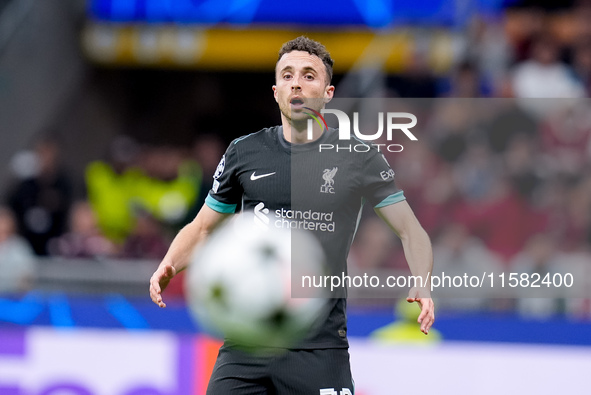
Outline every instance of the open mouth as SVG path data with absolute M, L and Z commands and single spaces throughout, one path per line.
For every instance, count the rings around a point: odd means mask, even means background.
M 290 101 L 291 106 L 294 107 L 303 107 L 304 103 L 304 101 L 300 98 L 292 98 Z

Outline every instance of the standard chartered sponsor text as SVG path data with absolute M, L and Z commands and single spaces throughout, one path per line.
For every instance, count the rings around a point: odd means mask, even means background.
M 282 208 L 275 210 L 275 221 L 274 225 L 279 228 L 283 228 L 300 229 L 313 231 L 334 232 L 335 230 L 335 224 L 333 221 L 333 212 L 318 212 L 310 210 L 295 210 Z

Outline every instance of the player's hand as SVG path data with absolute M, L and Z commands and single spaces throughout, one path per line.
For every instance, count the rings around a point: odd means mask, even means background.
M 433 301 L 431 297 L 424 297 L 427 293 L 417 288 L 412 288 L 409 293 L 409 296 L 405 299 L 410 303 L 417 302 L 421 308 L 421 312 L 417 320 L 420 325 L 420 330 L 426 335 L 428 334 L 429 330 L 433 324 L 435 319 L 434 312 L 434 305 Z
M 159 266 L 152 276 L 150 280 L 150 294 L 152 301 L 160 307 L 164 308 L 166 305 L 163 301 L 162 297 L 162 293 L 168 285 L 171 279 L 175 276 L 176 272 L 175 268 L 169 264 L 164 264 Z

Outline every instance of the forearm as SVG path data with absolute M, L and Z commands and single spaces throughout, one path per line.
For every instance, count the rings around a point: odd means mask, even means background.
M 430 240 L 426 232 L 422 227 L 406 201 L 404 201 L 384 207 L 377 210 L 378 214 L 388 223 L 401 239 L 406 259 L 413 276 L 421 277 L 424 281 L 417 281 L 411 289 L 406 300 L 409 302 L 418 302 L 421 307 L 421 312 L 418 318 L 418 322 L 421 323 L 421 332 L 427 334 L 434 321 L 434 305 L 430 295 L 430 277 L 433 267 L 433 255 Z
M 172 242 L 167 253 L 159 266 L 168 265 L 173 266 L 177 273 L 185 269 L 189 264 L 192 255 L 196 247 L 206 239 L 209 233 L 198 221 L 194 220 L 183 228 L 181 229 Z
M 162 308 L 167 306 L 162 299 L 162 293 L 168 285 L 172 278 L 179 272 L 185 269 L 189 264 L 194 251 L 199 245 L 205 241 L 208 236 L 228 215 L 217 212 L 204 205 L 194 220 L 179 232 L 171 244 L 170 248 L 157 269 L 152 276 L 150 280 L 150 294 L 152 301 Z
M 427 234 L 417 221 L 417 222 L 406 231 L 400 235 L 406 259 L 413 276 L 420 276 L 423 280 L 423 286 L 428 289 L 430 288 L 430 278 L 433 268 L 433 256 L 432 249 L 429 237 Z
M 205 241 L 211 232 L 213 232 L 228 215 L 217 212 L 204 205 L 194 220 L 183 228 L 177 235 L 171 244 L 169 249 L 160 266 L 172 266 L 177 273 L 185 269 L 189 264 L 191 258 L 196 248 Z

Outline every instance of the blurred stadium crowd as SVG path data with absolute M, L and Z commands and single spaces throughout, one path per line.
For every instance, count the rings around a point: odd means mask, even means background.
M 382 96 L 398 98 L 437 98 L 406 102 L 429 115 L 421 118 L 420 143 L 405 145 L 404 153 L 387 156 L 396 172 L 397 181 L 433 241 L 437 271 L 456 272 L 516 270 L 523 272 L 551 273 L 566 265 L 591 265 L 591 113 L 590 109 L 591 79 L 591 1 L 580 1 L 560 10 L 526 7 L 508 11 L 499 21 L 476 18 L 458 42 L 452 70 L 444 77 L 434 72 L 420 52 L 413 57 L 406 73 L 386 76 Z M 50 135 L 39 138 L 29 150 L 16 153 L 11 163 L 13 175 L 0 216 L 0 292 L 15 292 L 31 288 L 36 256 L 101 259 L 114 258 L 160 260 L 176 231 L 196 215 L 211 185 L 211 177 L 232 133 L 222 129 L 198 135 L 192 146 L 166 146 L 145 143 L 132 136 L 120 136 L 113 140 L 107 157 L 87 163 L 84 180 L 73 180 L 73 173 L 60 162 L 60 140 Z M 375 216 L 364 216 L 349 258 L 355 268 L 402 268 L 405 264 L 399 241 Z M 568 304 L 557 301 L 506 303 L 473 300 L 454 304 L 455 308 L 503 308 L 538 314 L 566 313 L 587 317 L 591 316 L 591 305 L 583 300 Z M 80 194 L 72 185 L 82 183 L 86 190 Z M 224 90 L 213 81 L 210 89 Z M 269 107 L 270 115 L 278 109 Z

